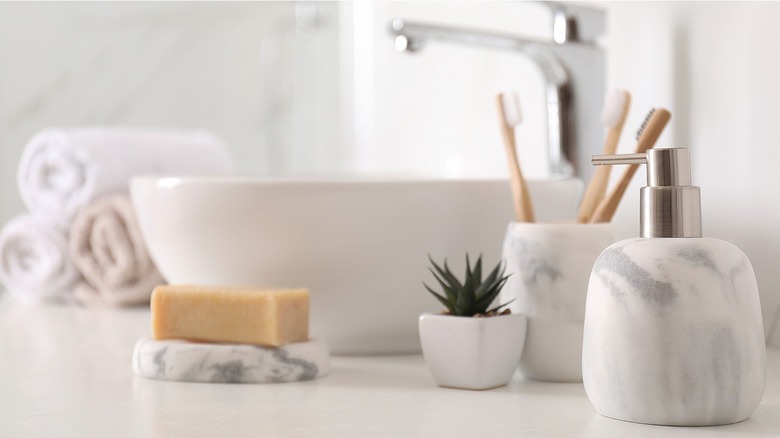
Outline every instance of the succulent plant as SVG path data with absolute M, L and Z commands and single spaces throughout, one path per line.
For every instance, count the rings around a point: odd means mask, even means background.
M 490 316 L 498 314 L 499 310 L 511 303 L 511 301 L 492 308 L 488 308 L 496 298 L 506 282 L 508 275 L 504 276 L 505 268 L 503 263 L 499 263 L 483 281 L 482 276 L 482 257 L 480 256 L 472 269 L 468 255 L 466 255 L 466 271 L 462 284 L 450 270 L 445 259 L 443 269 L 428 257 L 433 267 L 429 269 L 443 290 L 439 294 L 424 283 L 425 288 L 440 302 L 447 308 L 447 314 L 455 316 Z M 508 308 L 504 312 L 509 313 Z

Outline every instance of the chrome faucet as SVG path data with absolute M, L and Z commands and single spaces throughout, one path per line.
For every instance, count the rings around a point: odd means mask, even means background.
M 449 27 L 419 23 L 398 19 L 392 21 L 392 32 L 395 36 L 395 49 L 401 52 L 414 52 L 420 50 L 426 41 L 430 40 L 517 51 L 532 59 L 541 71 L 546 85 L 550 175 L 577 175 L 588 180 L 593 171 L 589 158 L 601 150 L 604 129 L 599 120 L 599 116 L 604 94 L 604 50 L 596 40 L 604 31 L 605 14 L 602 10 L 554 2 L 542 2 L 553 14 L 552 41 L 544 41 L 479 30 Z

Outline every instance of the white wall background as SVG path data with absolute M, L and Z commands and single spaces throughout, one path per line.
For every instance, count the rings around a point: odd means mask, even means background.
M 24 144 L 34 133 L 46 127 L 92 124 L 114 124 L 212 129 L 230 144 L 244 173 L 280 174 L 340 168 L 339 114 L 338 3 L 245 2 L 0 2 L 0 224 L 22 210 L 15 183 L 16 166 Z
M 751 260 L 757 275 L 767 336 L 774 345 L 780 346 L 780 328 L 777 323 L 780 306 L 780 269 L 776 266 L 780 258 L 780 202 L 776 176 L 780 158 L 780 136 L 773 120 L 780 115 L 780 108 L 776 104 L 780 98 L 780 29 L 775 25 L 780 16 L 780 4 L 747 2 L 627 2 L 605 4 L 610 13 L 610 81 L 632 89 L 637 96 L 636 103 L 665 105 L 673 111 L 671 129 L 658 144 L 662 146 L 686 146 L 691 148 L 694 183 L 701 186 L 704 234 L 730 241 L 745 251 Z M 617 219 L 621 227 L 632 226 L 638 210 L 638 197 L 630 197 L 622 206 Z M 639 174 L 630 191 L 637 194 L 643 175 Z
M 529 176 L 545 176 L 545 135 L 541 79 L 529 61 L 514 55 L 433 43 L 415 56 L 393 52 L 388 30 L 389 18 L 397 17 L 489 28 L 539 37 L 549 37 L 550 20 L 539 5 L 514 2 L 436 3 L 400 2 L 316 3 L 0 3 L 0 223 L 22 210 L 13 179 L 21 149 L 32 134 L 44 127 L 99 123 L 212 128 L 232 145 L 246 172 L 269 174 L 328 172 L 400 173 L 474 177 L 507 175 L 491 100 L 496 90 L 515 89 L 522 93 L 525 121 L 520 132 L 521 154 Z M 665 106 L 674 112 L 672 123 L 658 144 L 662 146 L 688 146 L 692 148 L 694 181 L 702 187 L 705 234 L 730 240 L 749 254 L 758 277 L 767 334 L 780 346 L 780 327 L 774 328 L 780 306 L 780 230 L 780 211 L 775 176 L 780 154 L 774 118 L 779 116 L 780 78 L 780 3 L 595 2 L 608 10 L 608 84 L 626 87 L 634 93 L 634 105 L 626 129 L 634 132 L 649 107 Z M 638 192 L 645 174 L 639 172 L 615 219 L 622 237 L 637 234 Z M 306 25 L 313 9 L 317 18 L 314 28 Z M 620 149 L 627 153 L 632 146 L 627 135 Z
M 515 90 L 521 97 L 524 120 L 518 131 L 520 154 L 527 177 L 547 176 L 547 133 L 545 112 L 533 109 L 544 109 L 546 102 L 541 74 L 529 58 L 512 52 L 432 41 L 417 53 L 396 53 L 389 29 L 393 18 L 452 26 L 466 27 L 518 34 L 528 37 L 551 40 L 552 19 L 547 8 L 535 3 L 508 2 L 373 2 L 354 5 L 353 18 L 359 23 L 354 30 L 354 46 L 360 57 L 354 66 L 356 168 L 361 172 L 469 177 L 500 177 L 508 174 L 494 103 L 494 95 L 500 91 Z

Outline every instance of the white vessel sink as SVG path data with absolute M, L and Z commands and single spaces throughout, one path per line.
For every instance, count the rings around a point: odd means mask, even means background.
M 486 265 L 499 262 L 504 233 L 513 216 L 508 181 L 499 180 L 289 180 L 225 177 L 143 177 L 132 180 L 131 191 L 141 227 L 151 254 L 162 274 L 171 283 L 209 285 L 243 285 L 267 287 L 308 287 L 311 292 L 311 335 L 326 340 L 336 354 L 398 353 L 420 351 L 416 320 L 422 312 L 439 310 L 439 305 L 423 288 L 422 281 L 433 282 L 427 270 L 429 254 L 437 262 L 447 257 L 451 265 L 460 270 L 467 250 L 474 258 L 483 253 Z M 583 186 L 577 179 L 529 183 L 539 220 L 571 220 Z

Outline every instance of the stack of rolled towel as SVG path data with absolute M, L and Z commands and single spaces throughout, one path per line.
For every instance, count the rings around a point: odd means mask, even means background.
M 18 185 L 21 197 L 29 212 L 10 220 L 0 232 L 0 279 L 7 289 L 22 301 L 37 302 L 79 303 L 88 306 L 121 306 L 147 304 L 154 286 L 164 282 L 147 252 L 128 194 L 128 185 L 131 177 L 143 175 L 216 175 L 232 173 L 234 165 L 226 146 L 212 134 L 200 131 L 147 130 L 113 127 L 47 129 L 32 138 L 25 148 L 18 169 Z

